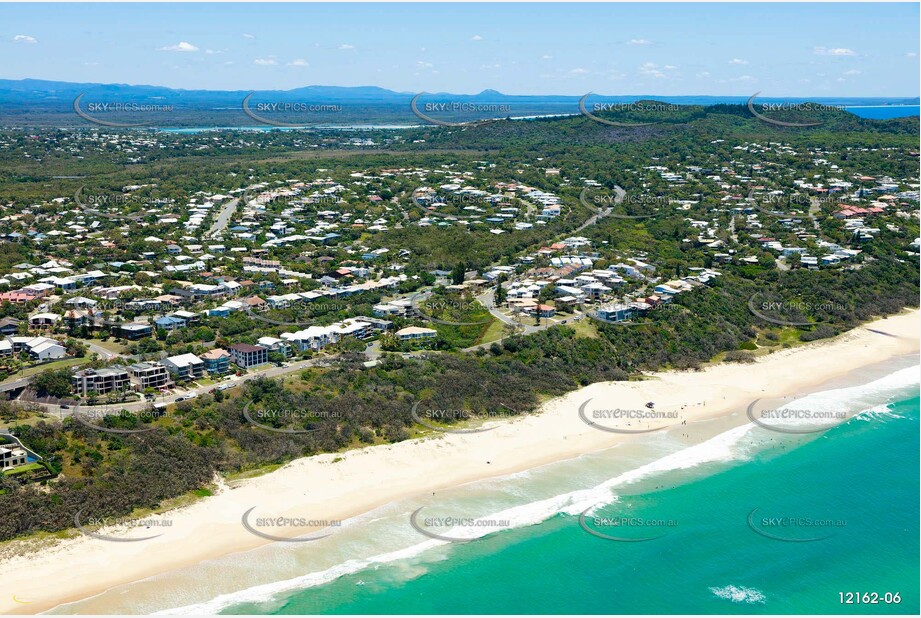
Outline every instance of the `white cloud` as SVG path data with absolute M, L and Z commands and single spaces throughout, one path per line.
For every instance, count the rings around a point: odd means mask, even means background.
M 843 75 L 849 76 L 853 76 L 860 75 L 862 72 L 860 70 L 852 69 L 853 70 L 846 71 Z
M 650 45 L 653 43 L 652 42 L 646 39 L 631 39 L 626 43 L 629 45 Z
M 659 70 L 658 66 L 654 63 L 650 62 L 647 62 L 639 67 L 640 74 L 657 78 L 664 78 L 665 74 Z
M 582 67 L 577 67 L 567 70 L 559 70 L 552 73 L 545 73 L 538 76 L 542 79 L 558 81 L 569 80 L 584 80 L 588 75 L 594 79 L 605 78 L 613 80 L 623 79 L 627 75 L 614 69 L 610 69 L 601 71 L 593 70 Z
M 704 72 L 697 73 L 695 76 L 698 78 L 708 78 L 712 75 L 708 72 L 704 71 Z
M 182 41 L 177 44 L 169 46 L 162 47 L 157 51 L 180 52 L 195 52 L 200 51 L 198 47 L 192 44 L 185 41 Z
M 435 66 L 432 63 L 423 61 L 417 61 L 416 64 L 416 69 L 431 69 Z
M 20 34 L 21 35 L 15 35 L 12 40 L 14 43 L 18 43 L 35 44 L 39 42 L 33 37 L 28 35 L 24 35 Z
M 908 52 L 904 55 L 909 58 L 917 58 L 918 56 L 919 55 L 915 52 Z
M 813 48 L 813 52 L 815 55 L 832 56 L 842 57 L 849 56 L 857 56 L 856 52 L 847 48 L 829 48 L 818 46 Z
M 646 62 L 639 67 L 638 70 L 641 75 L 658 79 L 668 78 L 670 76 L 665 72 L 674 70 L 678 68 L 673 65 L 660 66 L 651 62 Z
M 472 41 L 479 41 L 483 40 L 483 37 L 479 35 L 473 35 L 471 38 Z
M 254 60 L 254 64 L 260 66 L 273 66 L 278 64 L 274 57 L 269 57 L 267 58 L 258 58 Z
M 547 60 L 551 59 L 554 57 L 551 55 L 546 54 L 542 56 L 542 59 Z
M 728 63 L 728 64 L 733 65 L 746 65 L 750 63 L 746 60 L 737 58 L 732 58 Z
M 339 50 L 353 50 L 356 48 L 352 45 L 348 44 L 343 44 L 338 47 Z
M 304 59 L 295 59 L 288 63 L 288 66 L 297 67 L 308 67 L 309 63 Z
M 224 52 L 220 50 L 205 49 L 205 54 L 212 55 L 220 54 Z
M 244 38 L 252 40 L 257 38 L 256 37 L 256 36 L 252 34 L 248 33 L 243 33 L 242 36 Z
M 495 63 L 491 64 L 481 65 L 480 69 L 483 70 L 490 70 L 501 69 L 501 64 Z

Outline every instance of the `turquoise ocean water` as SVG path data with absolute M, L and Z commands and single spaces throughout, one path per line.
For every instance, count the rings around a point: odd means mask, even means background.
M 59 607 L 50 613 L 133 612 L 255 614 L 438 613 L 581 614 L 618 613 L 835 614 L 840 613 L 919 614 L 919 369 L 916 358 L 857 381 L 849 378 L 820 392 L 796 397 L 790 407 L 860 413 L 830 430 L 796 436 L 752 426 L 743 410 L 734 415 L 643 436 L 630 444 L 524 472 L 390 505 L 347 521 L 330 537 L 310 543 L 279 543 L 110 590 L 92 599 Z M 428 531 L 475 541 L 457 544 L 429 538 L 410 526 L 407 514 L 420 507 L 429 516 L 492 518 L 494 528 L 438 528 L 419 520 Z M 879 604 L 842 604 L 840 593 L 878 593 Z M 582 529 L 579 514 L 585 512 L 585 528 L 620 540 L 602 538 Z M 898 593 L 900 604 L 885 604 L 886 593 Z
M 877 119 L 886 119 L 913 116 L 918 116 L 921 111 L 921 107 L 914 105 L 881 105 L 879 106 L 847 106 L 846 110 L 862 118 Z
M 276 614 L 317 613 L 624 613 L 919 613 L 918 494 L 918 400 L 917 396 L 892 403 L 890 412 L 851 422 L 795 449 L 762 452 L 745 463 L 686 484 L 631 496 L 600 512 L 677 522 L 664 538 L 634 543 L 609 541 L 585 533 L 569 516 L 560 515 L 542 524 L 493 535 L 477 542 L 455 547 L 449 557 L 419 566 L 416 573 L 396 566 L 351 574 L 324 586 L 304 590 L 271 607 L 249 604 L 232 607 L 233 614 L 268 610 Z M 746 517 L 756 506 L 773 515 L 830 519 L 835 525 L 829 538 L 811 542 L 780 542 L 752 532 Z M 900 605 L 841 605 L 839 592 L 900 592 Z

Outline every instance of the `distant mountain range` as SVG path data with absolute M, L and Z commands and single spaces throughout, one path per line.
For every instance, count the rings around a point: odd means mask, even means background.
M 252 90 L 198 90 L 176 89 L 161 86 L 93 83 L 80 83 L 34 79 L 12 80 L 0 79 L 0 101 L 13 103 L 30 101 L 59 102 L 71 103 L 77 95 L 84 93 L 95 98 L 118 96 L 125 100 L 164 99 L 186 104 L 200 103 L 205 104 L 238 103 Z M 277 97 L 281 100 L 320 102 L 408 103 L 418 92 L 399 92 L 375 86 L 347 87 L 312 85 L 288 90 L 255 90 L 262 97 Z M 508 95 L 490 88 L 477 94 L 429 93 L 433 100 L 451 99 L 464 101 L 569 103 L 578 102 L 581 96 L 553 95 Z M 676 96 L 641 95 L 602 95 L 606 101 L 622 101 L 653 100 L 689 105 L 704 105 L 746 102 L 749 96 L 714 96 L 698 95 Z M 777 101 L 796 102 L 809 101 L 858 105 L 889 104 L 919 104 L 919 97 L 759 97 L 759 101 L 773 102 Z
M 218 122 L 222 126 L 245 126 L 259 123 L 243 114 L 242 103 L 252 90 L 189 90 L 147 85 L 80 83 L 32 79 L 16 80 L 0 79 L 0 126 L 87 126 L 88 122 L 74 112 L 74 100 L 83 93 L 79 106 L 83 110 L 106 104 L 167 105 L 173 108 L 169 126 L 192 126 L 206 122 Z M 335 120 L 353 123 L 359 120 L 379 122 L 420 122 L 410 109 L 410 103 L 418 93 L 394 91 L 374 86 L 345 87 L 312 85 L 288 90 L 257 90 L 250 99 L 250 108 L 265 111 L 261 116 L 305 122 L 306 114 L 271 115 L 273 104 L 338 105 L 344 108 Z M 493 117 L 542 115 L 579 113 L 580 96 L 552 95 L 509 95 L 491 89 L 476 94 L 428 93 L 418 98 L 418 107 L 431 110 L 440 104 L 476 106 L 490 105 L 498 107 Z M 590 100 L 608 103 L 625 103 L 648 100 L 684 105 L 746 104 L 749 96 L 711 96 L 593 95 Z M 827 104 L 872 106 L 879 105 L 919 105 L 919 97 L 891 98 L 878 97 L 858 98 L 831 97 L 775 98 L 758 96 L 759 103 L 810 101 Z M 312 115 L 309 123 L 328 121 L 331 116 Z M 128 119 L 130 112 L 116 112 Z M 450 110 L 435 110 L 450 114 Z

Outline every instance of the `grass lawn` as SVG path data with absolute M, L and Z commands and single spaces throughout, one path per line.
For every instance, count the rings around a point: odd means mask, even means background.
M 35 462 L 19 466 L 10 470 L 4 471 L 4 475 L 9 476 L 16 476 L 36 471 L 45 471 L 45 466 Z
M 25 368 L 7 378 L 4 382 L 14 381 L 19 379 L 37 374 L 47 370 L 56 370 L 84 363 L 89 361 L 89 357 L 84 356 L 82 357 L 70 358 Z
M 105 341 L 98 339 L 89 339 L 85 340 L 109 351 L 110 352 L 118 354 L 124 354 L 128 348 L 124 345 L 112 340 Z
M 566 325 L 574 330 L 577 337 L 596 338 L 600 335 L 599 334 L 592 320 L 592 319 L 585 317 L 580 320 L 576 321 L 569 319 Z
M 500 339 L 505 335 L 505 323 L 497 319 L 493 319 L 491 323 L 480 338 L 476 343 L 477 344 L 491 343 Z

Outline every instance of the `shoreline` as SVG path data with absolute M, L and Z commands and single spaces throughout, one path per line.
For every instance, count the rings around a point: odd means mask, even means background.
M 550 400 L 541 406 L 542 412 L 498 424 L 494 430 L 468 434 L 452 433 L 295 460 L 270 473 L 221 487 L 219 493 L 182 508 L 146 518 L 171 522 L 161 537 L 138 543 L 111 543 L 87 537 L 64 540 L 45 550 L 4 560 L 4 587 L 10 594 L 0 599 L 0 612 L 33 614 L 100 594 L 110 588 L 270 543 L 249 533 L 241 525 L 241 515 L 256 504 L 256 513 L 341 521 L 403 498 L 518 472 L 612 447 L 632 439 L 629 435 L 596 430 L 580 420 L 576 410 L 590 398 L 599 406 L 643 409 L 647 401 L 656 401 L 656 410 L 675 411 L 679 418 L 631 429 L 649 429 L 720 416 L 743 410 L 754 398 L 799 395 L 865 367 L 919 351 L 919 309 L 858 326 L 832 340 L 823 340 L 761 356 L 754 364 L 718 364 L 698 372 L 656 372 L 637 382 L 599 382 Z M 312 531 L 310 527 L 278 534 L 289 537 Z M 92 582 L 81 575 L 92 572 Z M 54 591 L 44 582 L 54 582 Z

